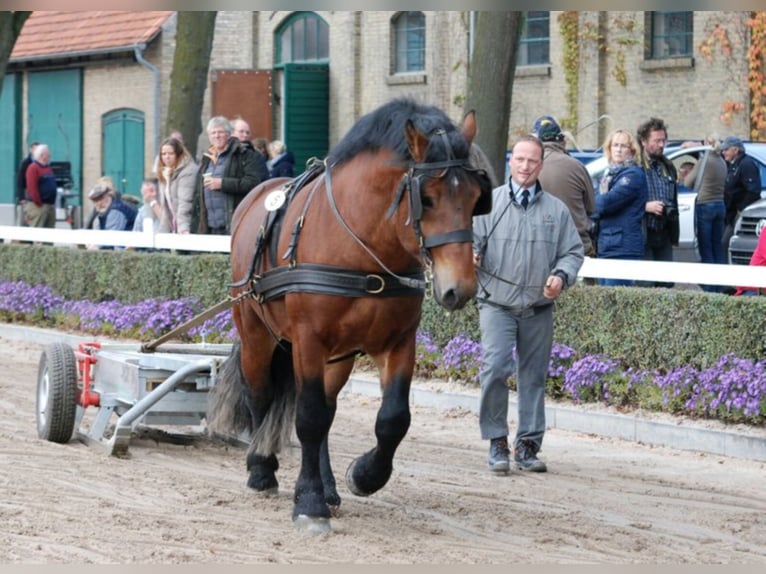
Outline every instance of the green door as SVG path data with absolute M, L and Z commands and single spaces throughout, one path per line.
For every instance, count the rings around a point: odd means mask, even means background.
M 21 83 L 20 76 L 16 74 L 9 74 L 5 76 L 0 97 L 0 203 L 15 204 L 16 178 L 16 172 L 22 156 L 21 145 Z M 6 223 L 12 223 L 12 219 Z
M 284 117 L 283 131 L 286 146 L 295 156 L 295 171 L 296 175 L 304 171 L 307 160 L 314 156 L 322 159 L 327 155 L 329 142 L 329 64 L 311 64 L 289 63 L 284 65 L 284 80 L 283 95 Z
M 70 162 L 74 186 L 71 192 L 76 194 L 73 203 L 80 204 L 82 185 L 82 69 L 65 70 L 28 73 L 28 126 L 27 141 L 38 141 L 49 145 L 52 162 Z
M 141 198 L 140 189 L 144 174 L 144 154 L 145 134 L 144 115 L 141 111 L 133 109 L 119 109 L 104 115 L 102 119 L 102 153 L 103 163 L 102 174 L 111 177 L 117 188 L 121 193 Z

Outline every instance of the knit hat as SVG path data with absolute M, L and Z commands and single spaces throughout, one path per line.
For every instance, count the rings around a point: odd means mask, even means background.
M 534 123 L 532 130 L 532 134 L 536 136 L 543 142 L 550 141 L 562 141 L 564 138 L 561 128 L 555 118 L 549 115 L 545 115 L 538 118 Z
M 738 147 L 739 149 L 744 150 L 744 146 L 742 141 L 739 137 L 733 136 L 729 136 L 724 139 L 720 148 L 722 152 L 723 151 L 729 148 L 734 147 Z

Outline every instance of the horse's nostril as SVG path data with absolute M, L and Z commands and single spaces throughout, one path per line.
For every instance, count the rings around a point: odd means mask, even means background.
M 445 291 L 441 299 L 442 306 L 451 311 L 457 310 L 463 307 L 466 303 L 466 299 L 460 296 L 456 289 L 450 289 Z

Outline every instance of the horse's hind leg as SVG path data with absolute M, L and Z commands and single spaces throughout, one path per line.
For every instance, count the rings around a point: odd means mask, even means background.
M 354 460 L 347 469 L 346 480 L 349 491 L 358 496 L 369 496 L 384 486 L 390 478 L 393 468 L 393 457 L 398 446 L 406 434 L 410 424 L 409 394 L 414 362 L 414 335 L 411 342 L 406 341 L 381 362 L 386 366 L 381 369 L 382 403 L 378 413 L 375 428 L 377 446 Z
M 279 465 L 276 455 L 288 441 L 291 434 L 294 415 L 295 393 L 295 384 L 290 351 L 282 347 L 276 347 L 271 357 L 269 384 L 262 388 L 258 399 L 252 402 L 252 415 L 255 422 L 251 445 L 247 458 L 247 469 L 249 474 L 247 486 L 259 492 L 274 493 L 279 489 L 276 475 Z

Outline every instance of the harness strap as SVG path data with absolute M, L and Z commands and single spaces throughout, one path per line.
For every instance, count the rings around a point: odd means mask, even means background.
M 396 276 L 385 275 L 344 269 L 327 265 L 298 263 L 294 266 L 283 266 L 272 269 L 252 280 L 252 289 L 260 303 L 278 298 L 288 293 L 302 292 L 350 297 L 379 297 L 422 296 L 425 291 L 425 276 L 423 271 L 416 271 Z M 401 279 L 408 279 L 407 284 L 402 284 Z
M 454 243 L 473 243 L 473 231 L 470 229 L 458 229 L 443 234 L 433 235 L 425 238 L 424 240 L 423 247 L 427 249 L 445 244 Z

